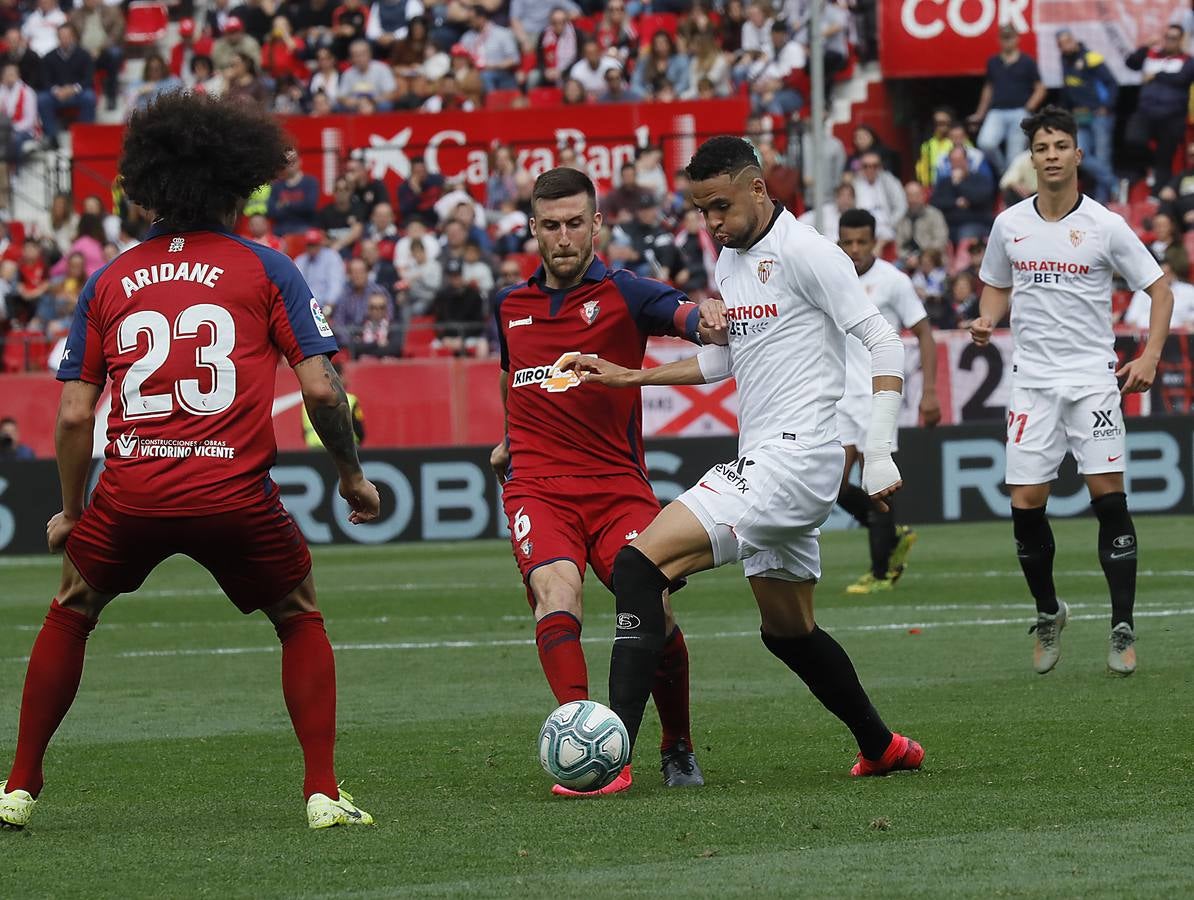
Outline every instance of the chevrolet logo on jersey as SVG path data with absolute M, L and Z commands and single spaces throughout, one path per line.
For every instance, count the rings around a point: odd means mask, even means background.
M 580 384 L 581 380 L 575 371 L 561 371 L 560 366 L 582 354 L 578 351 L 564 352 L 554 364 L 520 369 L 514 372 L 511 385 L 516 388 L 537 385 L 552 393 L 564 392 Z

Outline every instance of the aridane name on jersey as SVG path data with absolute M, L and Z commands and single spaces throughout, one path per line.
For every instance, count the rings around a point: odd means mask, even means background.
M 214 289 L 220 276 L 224 273 L 224 269 L 204 263 L 182 261 L 178 265 L 168 262 L 137 269 L 128 276 L 121 277 L 121 285 L 127 298 L 142 288 L 157 283 L 172 281 L 185 281 L 203 285 Z
M 511 386 L 515 388 L 531 386 L 539 386 L 551 393 L 564 392 L 582 383 L 580 378 L 575 371 L 561 371 L 561 367 L 568 361 L 581 355 L 581 351 L 570 351 L 561 355 L 555 363 L 519 369 L 514 372 L 511 379 Z

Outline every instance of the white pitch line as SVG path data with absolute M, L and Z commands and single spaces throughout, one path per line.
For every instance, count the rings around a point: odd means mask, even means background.
M 967 578 L 973 577 L 990 578 L 1015 577 L 1023 578 L 1021 570 L 987 570 L 963 573 L 938 571 L 926 572 L 911 570 L 904 577 L 913 579 L 928 578 L 946 578 L 955 579 L 960 577 Z M 1175 569 L 1171 570 L 1162 570 L 1142 569 L 1137 572 L 1138 577 L 1187 577 L 1194 576 L 1194 570 Z M 1105 577 L 1104 572 L 1100 570 L 1062 570 L 1053 572 L 1055 577 Z
M 465 649 L 518 646 L 534 646 L 534 639 L 512 639 L 471 641 L 425 641 L 346 643 L 332 644 L 336 651 L 416 650 Z M 1030 619 L 1019 617 L 1015 618 L 983 618 L 949 621 L 931 621 L 829 626 L 832 632 L 873 632 L 935 629 L 957 627 L 993 627 L 1026 624 Z M 183 648 L 176 649 L 124 651 L 110 655 L 114 658 L 127 659 L 161 657 L 208 656 L 223 656 L 278 652 L 278 645 L 251 647 Z M 685 634 L 688 640 L 707 640 L 730 639 L 758 636 L 758 629 L 746 631 L 725 631 L 706 634 Z M 1161 618 L 1177 616 L 1194 615 L 1194 606 L 1154 610 L 1141 610 L 1135 613 L 1137 618 Z M 1105 613 L 1072 615 L 1071 621 L 1096 621 L 1108 618 Z M 583 638 L 582 643 L 608 643 L 608 636 Z M 23 663 L 28 661 L 28 656 L 4 658 L 0 663 Z

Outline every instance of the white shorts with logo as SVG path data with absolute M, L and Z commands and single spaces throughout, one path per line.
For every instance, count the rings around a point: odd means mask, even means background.
M 872 412 L 873 394 L 864 395 L 845 395 L 837 403 L 837 426 L 840 443 L 844 446 L 853 446 L 861 450 L 865 447 Z M 892 451 L 898 450 L 898 431 L 892 438 Z
M 691 488 L 678 498 L 701 521 L 710 537 L 716 567 L 742 558 L 746 576 L 759 575 L 792 581 L 816 580 L 820 577 L 819 528 L 834 508 L 842 476 L 845 453 L 837 442 L 810 448 L 798 448 L 793 440 L 768 441 L 735 460 L 714 466 Z
M 1007 424 L 1006 483 L 1010 485 L 1032 485 L 1048 483 L 1055 479 L 1067 450 L 1075 456 L 1080 474 L 1090 475 L 1125 471 L 1126 436 L 1118 387 L 1113 383 L 1093 387 L 1061 386 L 1046 388 L 1017 387 L 1013 382 Z

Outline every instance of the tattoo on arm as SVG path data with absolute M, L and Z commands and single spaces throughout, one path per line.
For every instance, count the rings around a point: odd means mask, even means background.
M 336 395 L 336 403 L 332 405 L 314 404 L 308 405 L 308 412 L 313 426 L 324 446 L 341 469 L 355 469 L 360 467 L 356 449 L 352 419 L 348 398 L 338 375 L 327 356 L 320 356 L 322 373 L 330 383 Z

